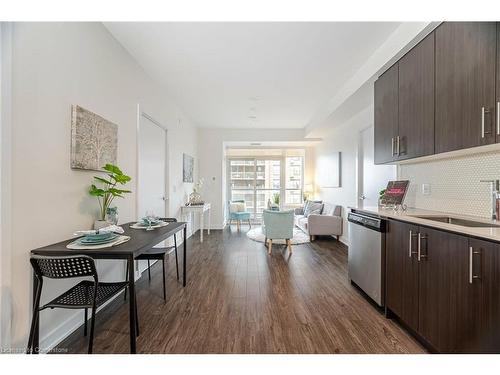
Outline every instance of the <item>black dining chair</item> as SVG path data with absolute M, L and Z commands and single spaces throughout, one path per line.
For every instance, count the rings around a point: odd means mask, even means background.
M 33 309 L 33 315 L 26 354 L 32 353 L 37 349 L 33 347 L 35 331 L 38 321 L 39 312 L 47 308 L 84 309 L 84 335 L 87 336 L 87 331 L 88 309 L 91 308 L 91 317 L 88 353 L 92 354 L 96 309 L 100 306 L 113 297 L 118 294 L 127 287 L 127 282 L 99 282 L 94 260 L 90 257 L 85 255 L 81 255 L 58 257 L 49 257 L 33 255 L 30 260 L 33 269 L 38 282 Z M 62 294 L 40 307 L 40 300 L 42 292 L 43 281 L 43 277 L 54 279 L 64 279 L 86 277 L 92 277 L 93 280 L 83 280 Z M 136 321 L 138 321 L 137 316 L 137 303 L 135 307 Z
M 157 248 L 153 247 L 149 249 L 145 252 L 135 258 L 137 260 L 147 260 L 148 266 L 148 278 L 151 282 L 151 272 L 150 270 L 151 264 L 149 263 L 153 260 L 161 260 L 162 264 L 163 280 L 163 297 L 166 302 L 166 275 L 165 262 L 166 256 L 173 248 L 175 252 L 176 270 L 177 281 L 179 278 L 178 252 L 176 234 L 174 234 L 174 246 Z M 160 220 L 169 223 L 173 222 L 177 222 L 177 218 L 160 218 Z M 128 262 L 126 275 L 128 276 Z M 124 297 L 126 300 L 126 292 Z

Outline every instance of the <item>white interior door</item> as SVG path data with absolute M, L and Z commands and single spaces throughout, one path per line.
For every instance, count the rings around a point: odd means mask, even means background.
M 166 190 L 166 170 L 167 166 L 166 157 L 166 146 L 167 134 L 166 130 L 159 125 L 143 115 L 141 115 L 139 127 L 139 169 L 138 192 L 138 218 L 143 217 L 148 212 L 153 213 L 160 217 L 167 217 L 166 206 L 167 199 Z
M 372 126 L 360 131 L 358 155 L 359 155 L 358 164 L 358 204 L 366 206 L 377 206 L 380 191 L 386 187 L 388 181 L 396 179 L 397 172 L 395 165 L 374 165 L 374 127 Z

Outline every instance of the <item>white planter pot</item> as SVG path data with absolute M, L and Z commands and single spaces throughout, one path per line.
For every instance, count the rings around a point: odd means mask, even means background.
M 110 223 L 108 221 L 104 220 L 96 220 L 94 223 L 94 230 L 98 230 L 106 227 L 110 225 Z

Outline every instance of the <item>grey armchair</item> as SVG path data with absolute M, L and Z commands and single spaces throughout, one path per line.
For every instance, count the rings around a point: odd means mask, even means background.
M 305 217 L 303 208 L 295 209 L 295 225 L 304 232 L 310 236 L 312 242 L 314 240 L 316 235 L 335 235 L 338 241 L 343 231 L 343 221 L 341 216 L 342 212 L 342 206 L 338 205 L 334 205 L 327 203 L 323 203 L 323 211 L 319 214 L 311 214 Z

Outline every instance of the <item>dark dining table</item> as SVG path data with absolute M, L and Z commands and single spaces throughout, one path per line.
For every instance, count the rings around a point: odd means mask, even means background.
M 32 254 L 47 256 L 67 256 L 79 254 L 83 254 L 91 257 L 95 259 L 124 260 L 128 261 L 129 303 L 130 325 L 130 349 L 131 353 L 136 353 L 136 316 L 134 312 L 134 307 L 136 302 L 134 268 L 133 263 L 136 257 L 140 255 L 152 247 L 167 239 L 177 233 L 183 230 L 183 285 L 185 288 L 187 275 L 186 270 L 187 248 L 186 244 L 187 224 L 184 222 L 172 222 L 167 225 L 150 231 L 142 229 L 134 229 L 130 228 L 131 223 L 122 224 L 124 231 L 123 235 L 131 237 L 129 241 L 109 248 L 77 250 L 68 249 L 66 246 L 76 239 L 74 238 L 32 250 Z M 33 346 L 38 352 L 39 344 L 39 327 L 37 323 Z M 38 279 L 33 275 L 33 280 L 34 290 L 37 290 Z

